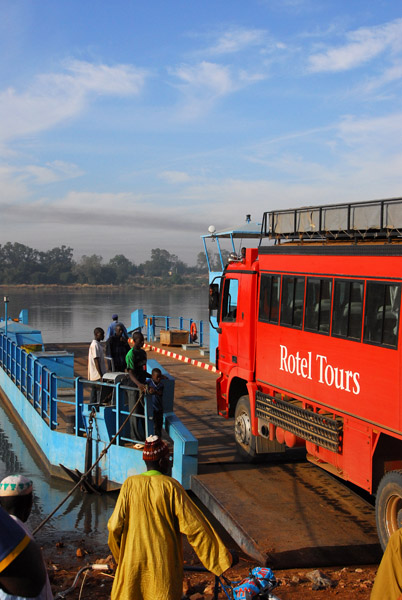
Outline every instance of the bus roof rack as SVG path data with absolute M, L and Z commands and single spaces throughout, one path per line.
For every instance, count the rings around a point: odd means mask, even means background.
M 379 240 L 383 239 L 389 241 L 396 238 L 402 238 L 402 198 L 391 198 L 382 200 L 303 207 L 276 211 L 264 212 L 261 230 L 261 238 L 266 237 L 275 239 L 279 244 L 280 240 L 298 241 L 307 240 L 321 240 L 325 241 L 336 240 L 354 241 L 359 240 Z

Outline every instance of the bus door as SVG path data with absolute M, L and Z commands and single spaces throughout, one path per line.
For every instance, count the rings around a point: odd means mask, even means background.
M 220 318 L 219 355 L 220 369 L 227 373 L 234 367 L 253 371 L 254 365 L 254 331 L 257 276 L 256 272 L 243 273 L 239 272 L 233 273 L 227 274 L 223 282 L 222 302 Z
M 257 285 L 258 280 L 256 271 L 250 271 L 239 275 L 239 286 L 240 292 L 238 298 L 238 304 L 237 308 L 238 314 L 238 349 L 237 354 L 239 367 L 249 372 L 254 372 L 256 339 L 255 338 L 256 327 Z M 250 374 L 243 373 L 243 377 L 250 381 Z
M 232 368 L 237 365 L 238 357 L 238 321 L 239 317 L 237 309 L 239 290 L 239 277 L 234 273 L 225 277 L 222 283 L 222 293 L 221 291 L 222 300 L 219 323 L 219 369 L 228 375 Z

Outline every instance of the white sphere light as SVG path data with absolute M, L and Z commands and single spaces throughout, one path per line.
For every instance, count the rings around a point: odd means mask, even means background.
M 212 225 L 208 227 L 209 234 L 210 233 L 212 234 L 215 233 L 216 229 L 215 226 Z

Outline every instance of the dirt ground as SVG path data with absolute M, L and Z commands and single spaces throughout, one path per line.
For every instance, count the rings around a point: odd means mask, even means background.
M 280 600 L 317 600 L 331 598 L 339 600 L 369 600 L 371 591 L 377 568 L 376 566 L 321 568 L 321 573 L 331 580 L 333 586 L 323 589 L 313 589 L 313 584 L 307 575 L 316 569 L 296 569 L 275 571 L 275 576 L 282 583 L 275 591 Z M 71 587 L 80 568 L 95 563 L 113 563 L 107 547 L 94 549 L 86 547 L 84 539 L 78 546 L 62 540 L 42 548 L 48 568 L 49 577 L 54 595 Z M 68 594 L 66 598 L 86 600 L 109 600 L 114 572 L 97 572 L 90 570 L 81 574 L 74 590 Z M 185 572 L 183 584 L 183 596 L 192 600 L 213 600 L 214 577 L 209 573 Z M 248 575 L 249 569 L 258 565 L 245 556 L 241 556 L 239 563 L 225 574 L 230 580 L 241 580 Z M 187 567 L 201 565 L 192 550 L 185 541 L 184 546 L 184 562 Z M 218 598 L 228 598 L 221 592 Z

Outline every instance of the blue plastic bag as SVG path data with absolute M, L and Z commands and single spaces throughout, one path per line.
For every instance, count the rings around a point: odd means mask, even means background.
M 251 600 L 255 598 L 263 598 L 269 596 L 264 596 L 264 593 L 267 594 L 276 586 L 276 579 L 271 569 L 266 567 L 256 567 L 250 570 L 250 574 L 249 577 L 245 579 L 233 589 L 233 600 Z

